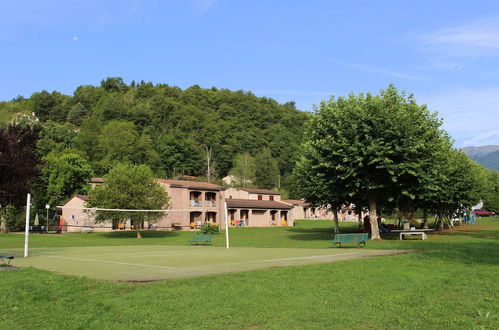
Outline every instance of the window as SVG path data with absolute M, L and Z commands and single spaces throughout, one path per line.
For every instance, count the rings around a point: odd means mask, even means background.
M 272 201 L 274 200 L 274 196 L 269 196 L 269 200 Z
M 258 195 L 258 200 L 263 200 L 263 196 L 262 195 Z

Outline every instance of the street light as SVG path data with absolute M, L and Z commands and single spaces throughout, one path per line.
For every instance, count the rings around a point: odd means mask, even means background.
M 48 204 L 45 205 L 46 210 L 47 214 L 46 212 L 46 231 L 48 234 L 48 227 L 49 223 L 48 216 L 50 205 Z

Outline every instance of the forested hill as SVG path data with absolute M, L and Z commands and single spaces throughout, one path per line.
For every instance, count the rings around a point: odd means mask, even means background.
M 283 175 L 290 173 L 294 165 L 301 140 L 304 124 L 309 119 L 306 113 L 295 109 L 294 102 L 289 102 L 283 105 L 272 99 L 256 96 L 249 92 L 213 88 L 203 89 L 196 85 L 184 90 L 164 84 L 142 83 L 126 85 L 121 78 L 107 78 L 98 86 L 83 85 L 77 88 L 72 96 L 64 95 L 56 91 L 52 92 L 43 91 L 35 93 L 28 98 L 19 97 L 12 101 L 0 103 L 0 120 L 4 125 L 16 112 L 35 113 L 42 125 L 37 148 L 41 156 L 51 152 L 61 154 L 70 150 L 84 156 L 90 162 L 96 176 L 104 174 L 114 165 L 119 162 L 147 164 L 160 176 L 166 177 L 181 173 L 188 175 L 203 175 L 205 171 L 207 150 L 212 149 L 212 157 L 219 176 L 227 175 L 236 154 L 248 152 L 254 156 L 267 146 L 276 160 Z

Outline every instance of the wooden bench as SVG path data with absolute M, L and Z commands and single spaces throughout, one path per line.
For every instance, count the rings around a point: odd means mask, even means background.
M 196 234 L 189 242 L 193 245 L 206 244 L 212 244 L 212 235 L 199 233 L 200 234 Z
M 342 243 L 347 243 L 354 242 L 359 244 L 359 247 L 362 243 L 363 244 L 365 248 L 365 244 L 368 239 L 368 233 L 352 234 L 336 234 L 331 242 L 333 243 L 333 247 L 336 247 L 336 244 L 339 244 L 340 248 Z
M 10 262 L 15 258 L 12 256 L 0 256 L 0 261 L 1 259 L 3 263 L 7 265 L 10 265 Z

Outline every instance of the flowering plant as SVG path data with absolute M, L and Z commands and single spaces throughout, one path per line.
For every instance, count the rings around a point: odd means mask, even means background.
M 206 222 L 199 228 L 201 233 L 208 234 L 214 234 L 214 235 L 218 234 L 220 230 L 220 226 L 214 222 Z

